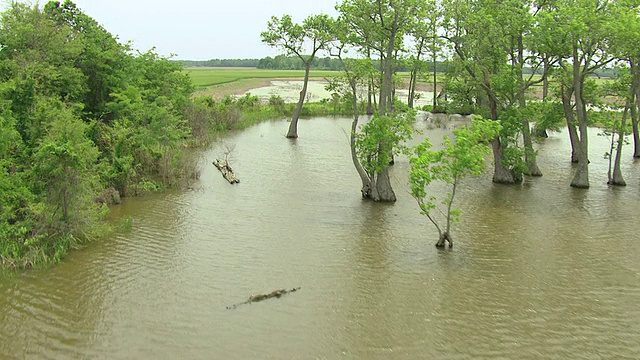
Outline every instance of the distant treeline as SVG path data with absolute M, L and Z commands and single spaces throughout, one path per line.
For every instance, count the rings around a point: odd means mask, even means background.
M 212 59 L 210 60 L 203 60 L 199 61 L 195 60 L 190 60 L 178 61 L 185 67 L 246 67 L 253 68 L 258 67 L 259 59 Z
M 186 67 L 252 67 L 260 69 L 287 70 L 304 70 L 304 63 L 298 57 L 292 56 L 278 55 L 274 57 L 267 57 L 260 59 L 215 59 L 199 61 L 185 60 L 180 62 Z M 339 60 L 335 58 L 327 57 L 322 58 L 316 58 L 312 61 L 311 68 L 315 70 L 328 70 L 339 71 L 343 70 Z M 408 64 L 400 63 L 396 71 L 405 72 L 411 71 Z M 438 61 L 437 64 L 438 71 L 444 71 L 448 66 L 446 63 Z M 432 70 L 432 62 L 425 62 L 427 72 Z M 378 62 L 374 62 L 378 67 Z
M 177 61 L 185 67 L 242 67 L 263 69 L 284 70 L 304 70 L 304 63 L 298 57 L 292 56 L 278 55 L 274 57 L 267 57 L 260 59 L 219 59 L 203 60 L 199 61 L 195 60 L 185 60 Z M 316 70 L 324 70 L 341 71 L 342 67 L 338 59 L 329 57 L 315 58 L 312 62 L 311 69 Z M 596 70 L 596 75 L 602 77 L 611 77 L 615 75 L 615 69 L 605 68 Z M 438 61 L 436 63 L 438 72 L 444 72 L 449 67 L 447 62 Z M 409 64 L 405 64 L 401 62 L 398 66 L 397 71 L 402 72 L 407 72 L 411 71 Z M 432 72 L 433 66 L 431 61 L 425 61 L 425 71 Z M 529 75 L 533 69 L 524 67 L 523 72 Z M 379 62 L 375 61 L 375 66 L 379 69 Z M 542 75 L 542 69 L 538 69 L 537 73 Z

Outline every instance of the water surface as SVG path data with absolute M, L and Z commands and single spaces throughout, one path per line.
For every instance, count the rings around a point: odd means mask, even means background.
M 620 189 L 606 187 L 605 139 L 592 134 L 591 190 L 570 189 L 572 171 L 566 134 L 556 133 L 538 145 L 540 166 L 545 175 L 512 187 L 491 184 L 490 175 L 464 180 L 457 205 L 464 210 L 462 222 L 454 226 L 455 249 L 440 251 L 433 246 L 438 235 L 420 214 L 407 186 L 408 160 L 400 156 L 391 173 L 398 200 L 393 206 L 360 200 L 358 178 L 351 163 L 348 144 L 349 118 L 301 120 L 297 141 L 284 139 L 287 122 L 266 122 L 225 137 L 226 142 L 236 145 L 232 164 L 242 182 L 231 187 L 210 162 L 223 152 L 215 148 L 203 154 L 201 180 L 191 191 L 169 192 L 131 199 L 113 209 L 114 218 L 133 217 L 132 230 L 74 252 L 62 264 L 47 270 L 29 271 L 0 281 L 0 358 L 103 359 L 244 359 L 589 358 L 640 358 L 640 246 L 638 240 L 637 207 L 640 194 L 640 170 L 625 156 L 623 171 L 629 186 Z M 300 292 L 227 311 L 226 306 L 243 301 L 251 294 L 301 286 Z M 435 140 L 447 131 L 421 120 L 416 124 Z

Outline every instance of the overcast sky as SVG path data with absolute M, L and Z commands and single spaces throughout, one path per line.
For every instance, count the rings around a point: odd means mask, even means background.
M 123 42 L 132 40 L 135 48 L 143 51 L 155 46 L 158 53 L 165 56 L 175 53 L 177 59 L 206 60 L 214 58 L 259 58 L 276 55 L 279 53 L 260 42 L 260 32 L 266 30 L 266 24 L 272 15 L 280 16 L 289 13 L 297 23 L 309 15 L 323 13 L 335 16 L 335 5 L 337 0 L 150 0 L 72 0 L 84 12 L 96 20 Z M 6 7 L 6 0 L 0 0 L 2 9 Z M 48 0 L 40 0 L 42 7 Z M 32 4 L 36 1 L 24 1 Z

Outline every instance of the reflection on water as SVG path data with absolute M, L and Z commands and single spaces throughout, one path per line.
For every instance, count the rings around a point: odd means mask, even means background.
M 573 172 L 565 134 L 555 134 L 538 145 L 540 166 L 546 175 L 512 187 L 492 184 L 490 174 L 465 180 L 457 204 L 464 210 L 462 221 L 454 227 L 455 249 L 436 251 L 437 234 L 420 215 L 407 187 L 408 160 L 398 157 L 391 176 L 399 201 L 392 205 L 367 202 L 359 199 L 359 180 L 350 160 L 348 144 L 349 118 L 301 120 L 299 140 L 285 140 L 286 122 L 266 122 L 241 132 L 228 134 L 226 142 L 236 144 L 234 168 L 243 183 L 230 187 L 211 164 L 218 150 L 205 153 L 201 182 L 193 191 L 164 193 L 129 200 L 113 209 L 114 217 L 130 216 L 135 220 L 131 231 L 72 253 L 62 264 L 48 270 L 26 272 L 0 281 L 0 358 L 301 358 L 356 358 L 379 359 L 430 358 L 640 358 L 640 247 L 635 214 L 640 193 L 639 165 L 626 160 L 623 169 L 629 187 L 612 189 L 606 186 L 606 161 L 598 156 L 606 147 L 603 138 L 592 135 L 591 190 L 569 188 Z M 301 286 L 301 292 L 227 311 L 225 306 L 245 300 L 249 294 Z M 419 121 L 418 125 L 436 142 L 447 130 Z

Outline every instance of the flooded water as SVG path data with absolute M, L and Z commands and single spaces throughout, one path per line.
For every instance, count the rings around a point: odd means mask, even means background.
M 303 86 L 303 81 L 291 80 L 273 80 L 269 86 L 252 89 L 248 92 L 259 97 L 263 102 L 267 102 L 271 96 L 280 96 L 288 103 L 297 103 Z M 326 99 L 331 99 L 331 93 L 324 88 L 328 85 L 328 81 L 309 80 L 306 98 L 307 101 L 316 102 Z M 417 97 L 414 102 L 416 108 L 426 105 L 432 104 L 433 92 L 423 91 L 416 91 Z M 405 89 L 398 89 L 396 93 L 397 98 L 405 103 L 407 102 L 409 92 Z M 358 95 L 360 99 L 366 98 L 366 89 L 361 89 Z
M 210 163 L 223 151 L 214 148 L 204 154 L 201 181 L 192 191 L 163 193 L 128 200 L 113 210 L 114 218 L 129 216 L 134 220 L 131 230 L 74 252 L 61 264 L 47 270 L 30 271 L 0 280 L 0 358 L 110 359 L 329 359 L 640 358 L 640 247 L 637 212 L 640 193 L 640 167 L 625 157 L 623 171 L 629 186 L 620 189 L 606 187 L 605 139 L 592 134 L 591 190 L 570 189 L 572 174 L 566 134 L 555 134 L 538 145 L 540 165 L 545 175 L 511 187 L 492 184 L 490 175 L 464 180 L 457 204 L 464 211 L 461 223 L 454 225 L 454 249 L 438 251 L 433 245 L 438 238 L 407 191 L 408 159 L 398 158 L 391 177 L 399 201 L 390 205 L 361 201 L 358 177 L 351 163 L 348 144 L 349 118 L 301 120 L 298 140 L 284 139 L 287 122 L 265 122 L 224 138 L 236 146 L 232 164 L 242 182 L 232 187 Z M 250 294 L 300 286 L 300 291 L 227 311 L 226 306 L 246 300 Z M 421 120 L 417 124 L 435 141 L 444 133 Z

